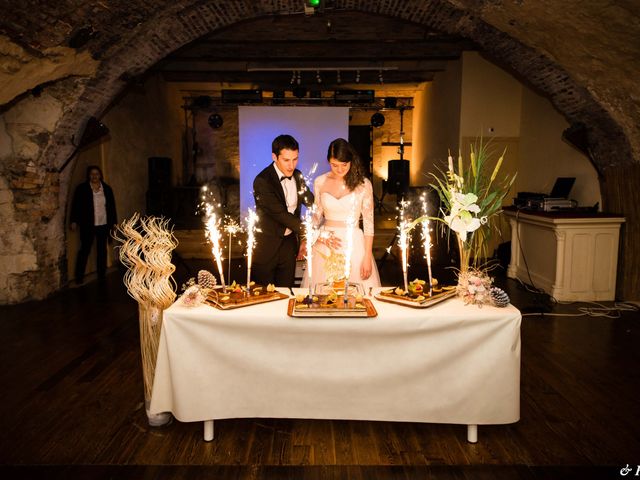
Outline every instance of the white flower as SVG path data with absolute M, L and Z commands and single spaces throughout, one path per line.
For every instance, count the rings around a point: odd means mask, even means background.
M 458 192 L 453 192 L 451 198 L 451 203 L 450 214 L 445 216 L 444 220 L 449 226 L 449 227 L 459 235 L 463 241 L 466 241 L 468 233 L 472 232 L 480 228 L 483 219 L 476 216 L 480 211 L 479 206 L 475 203 L 478 199 L 476 195 L 472 193 L 465 194 Z
M 184 306 L 191 307 L 199 306 L 204 302 L 205 298 L 201 291 L 200 287 L 197 285 L 193 285 L 188 288 L 181 297 L 181 301 Z

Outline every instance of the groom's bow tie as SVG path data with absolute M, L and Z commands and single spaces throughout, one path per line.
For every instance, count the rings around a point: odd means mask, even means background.
M 280 181 L 282 181 L 286 179 L 290 179 L 288 180 L 292 179 L 292 175 L 290 176 L 284 176 L 284 175 L 280 177 Z

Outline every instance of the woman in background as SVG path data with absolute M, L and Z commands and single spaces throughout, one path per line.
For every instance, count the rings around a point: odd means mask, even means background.
M 106 273 L 107 253 L 107 244 L 111 228 L 117 224 L 115 201 L 111 187 L 102 181 L 102 172 L 98 166 L 92 165 L 87 168 L 87 176 L 86 181 L 76 187 L 72 203 L 70 218 L 71 230 L 76 231 L 79 226 L 80 238 L 80 246 L 75 267 L 75 282 L 82 285 L 87 261 L 95 237 L 96 241 L 97 273 L 99 279 L 104 279 Z

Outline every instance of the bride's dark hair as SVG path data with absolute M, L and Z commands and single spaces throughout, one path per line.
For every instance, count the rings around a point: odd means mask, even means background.
M 359 157 L 354 147 L 346 140 L 342 138 L 338 138 L 331 142 L 328 149 L 327 158 L 328 162 L 333 158 L 341 162 L 351 164 L 350 168 L 344 178 L 345 184 L 350 191 L 352 191 L 358 186 L 364 183 L 364 170 Z

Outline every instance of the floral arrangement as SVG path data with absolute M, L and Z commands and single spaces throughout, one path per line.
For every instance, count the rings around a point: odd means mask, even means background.
M 456 170 L 452 156 L 448 155 L 448 167 L 446 171 L 441 171 L 439 175 L 431 174 L 435 181 L 431 186 L 439 196 L 441 217 L 421 217 L 413 221 L 408 227 L 411 228 L 427 219 L 439 221 L 456 234 L 460 256 L 459 281 L 458 294 L 464 298 L 466 303 L 480 304 L 491 303 L 490 291 L 491 287 L 491 279 L 481 271 L 480 261 L 487 257 L 487 241 L 490 237 L 492 230 L 497 230 L 496 220 L 502 211 L 502 203 L 514 182 L 517 175 L 499 174 L 506 151 L 493 163 L 488 147 L 481 140 L 470 146 L 469 160 L 466 164 L 459 153 Z
M 331 249 L 329 255 L 319 254 L 323 256 L 325 260 L 324 268 L 328 282 L 335 282 L 346 279 L 344 273 L 346 259 L 345 254 Z
M 456 290 L 457 295 L 462 298 L 465 304 L 473 304 L 481 307 L 486 304 L 490 304 L 497 307 L 506 307 L 510 302 L 509 296 L 501 289 L 492 285 L 493 279 L 488 275 L 486 271 L 472 268 L 459 275 Z
M 477 270 L 473 268 L 459 274 L 458 283 L 456 289 L 458 296 L 462 298 L 465 304 L 473 304 L 481 306 L 492 302 L 491 291 L 492 280 L 487 273 L 481 270 Z
M 490 152 L 481 139 L 479 144 L 470 146 L 469 164 L 465 167 L 462 156 L 458 155 L 458 171 L 454 169 L 452 156 L 448 156 L 448 170 L 439 176 L 432 174 L 436 183 L 431 185 L 438 193 L 441 203 L 442 221 L 456 234 L 460 251 L 461 262 L 460 271 L 464 272 L 473 261 L 474 268 L 479 268 L 478 262 L 487 256 L 486 245 L 492 229 L 496 229 L 495 221 L 502 210 L 502 203 L 516 178 L 515 174 L 498 176 L 504 159 L 504 151 L 491 170 Z
M 197 281 L 193 276 L 184 284 L 182 286 L 183 293 L 180 298 L 180 301 L 183 306 L 190 307 L 196 307 L 204 303 L 209 292 L 216 286 L 217 282 L 215 276 L 206 270 L 199 270 Z

